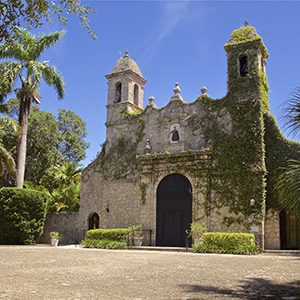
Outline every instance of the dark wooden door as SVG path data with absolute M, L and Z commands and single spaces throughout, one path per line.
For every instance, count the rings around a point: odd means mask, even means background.
M 293 211 L 282 210 L 280 214 L 280 233 L 281 245 L 281 249 L 291 250 L 295 250 L 300 249 L 300 235 L 299 222 L 297 214 Z
M 171 174 L 164 178 L 158 186 L 157 195 L 157 222 L 156 241 L 156 245 L 161 246 L 173 246 L 182 247 L 186 246 L 186 235 L 185 230 L 189 229 L 190 227 L 192 211 L 192 194 L 191 185 L 188 179 L 182 175 L 178 174 Z

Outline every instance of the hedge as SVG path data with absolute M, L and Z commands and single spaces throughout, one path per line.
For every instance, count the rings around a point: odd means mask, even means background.
M 199 244 L 193 245 L 194 252 L 203 253 L 215 253 L 238 254 L 258 254 L 259 250 L 255 243 L 255 238 L 254 234 L 246 233 L 221 233 L 217 232 L 215 233 L 209 232 L 205 232 L 202 237 Z
M 127 240 L 130 231 L 129 229 L 121 228 L 117 228 L 113 229 L 94 229 L 87 231 L 87 239 L 100 240 L 122 241 Z
M 2 188 L 0 191 L 0 244 L 25 244 L 27 243 L 36 242 L 37 238 L 43 233 L 44 224 L 46 213 L 46 203 L 47 195 L 43 192 L 26 189 L 14 188 Z
M 125 242 L 122 242 L 114 240 L 115 241 L 104 239 L 105 240 L 87 239 L 82 242 L 83 247 L 88 248 L 108 249 L 124 249 L 126 245 Z

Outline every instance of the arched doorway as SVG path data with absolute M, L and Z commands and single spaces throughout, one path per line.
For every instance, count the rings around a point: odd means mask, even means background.
M 157 213 L 156 236 L 156 246 L 163 246 L 184 247 L 186 243 L 186 235 L 185 230 L 189 229 L 192 221 L 192 188 L 190 182 L 185 176 L 178 174 L 172 174 L 165 177 L 160 183 L 157 190 Z
M 89 218 L 89 228 L 88 228 L 89 230 L 94 229 L 98 229 L 99 227 L 99 215 L 95 212 L 96 213 L 92 213 Z
M 281 249 L 286 250 L 295 250 L 300 249 L 300 233 L 299 222 L 297 214 L 294 211 L 285 209 L 280 212 L 280 235 Z

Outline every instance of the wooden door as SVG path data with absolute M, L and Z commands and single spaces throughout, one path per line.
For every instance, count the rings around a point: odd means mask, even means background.
M 185 230 L 189 229 L 192 221 L 192 193 L 190 181 L 185 176 L 178 174 L 171 174 L 164 178 L 158 186 L 157 195 L 157 217 L 156 240 L 156 245 L 162 246 L 185 247 L 186 245 L 186 235 Z M 190 247 L 191 242 L 189 242 Z

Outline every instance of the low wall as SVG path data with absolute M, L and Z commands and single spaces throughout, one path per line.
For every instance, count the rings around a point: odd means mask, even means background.
M 43 235 L 38 239 L 38 243 L 50 244 L 50 240 L 49 233 L 52 231 L 60 232 L 58 233 L 63 237 L 59 244 L 62 245 L 74 244 L 78 244 L 85 239 L 86 234 L 86 230 L 78 230 L 76 227 L 78 216 L 78 212 L 64 212 L 60 213 L 53 213 L 47 214 L 45 222 L 44 231 Z

